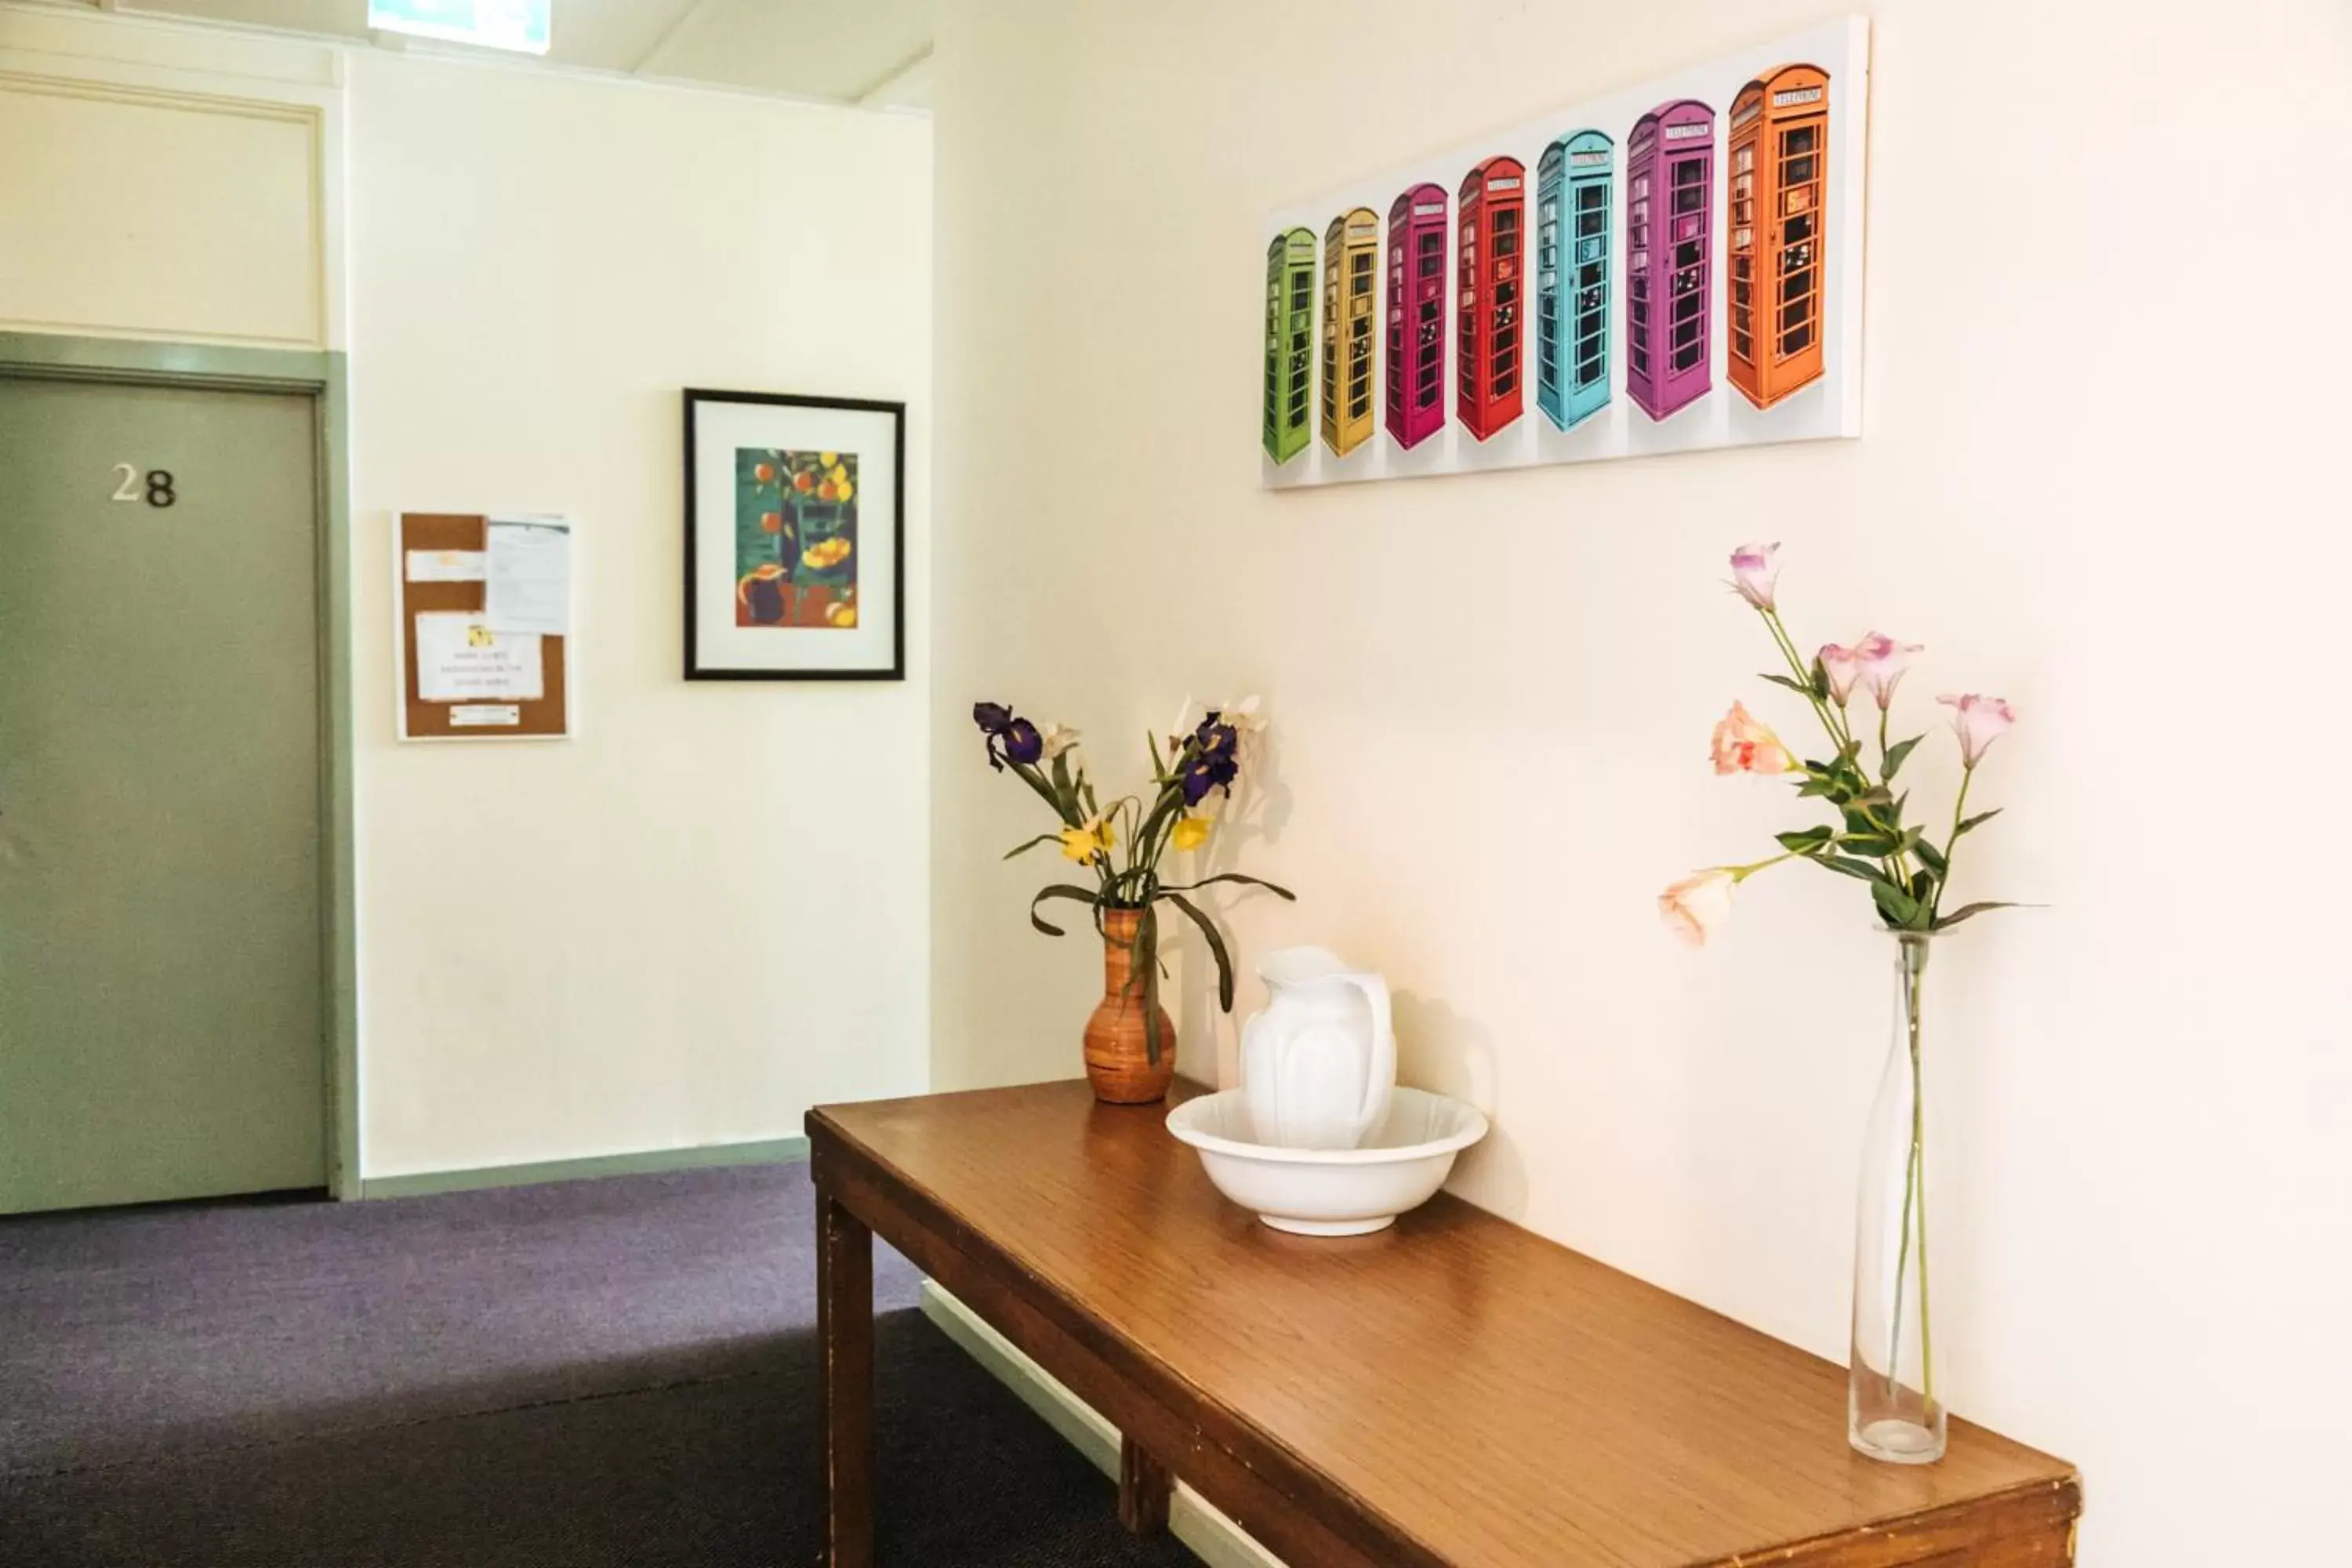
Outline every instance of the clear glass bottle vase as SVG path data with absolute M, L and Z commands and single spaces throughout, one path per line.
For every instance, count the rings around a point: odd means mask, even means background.
M 1849 1441 L 1855 1449 L 1875 1459 L 1925 1465 L 1943 1457 L 1948 1436 L 1933 1333 L 1921 1068 L 1926 1037 L 1925 1001 L 1934 938 L 1926 932 L 1890 932 L 1895 952 L 1894 1036 L 1864 1141 L 1858 1203 L 1849 1392 Z

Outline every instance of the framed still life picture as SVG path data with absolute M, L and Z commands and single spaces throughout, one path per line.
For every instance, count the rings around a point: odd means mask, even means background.
M 685 393 L 685 675 L 688 679 L 900 679 L 904 678 L 904 404 L 691 389 Z

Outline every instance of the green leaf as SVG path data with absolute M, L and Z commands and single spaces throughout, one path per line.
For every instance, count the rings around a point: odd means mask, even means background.
M 1957 825 L 1954 837 L 1966 834 L 1983 823 L 2000 815 L 2004 808 L 1997 808 L 1966 818 Z
M 1810 671 L 1811 694 L 1814 699 L 1826 700 L 1830 691 L 1829 678 L 1821 659 L 1817 656 L 1812 661 Z
M 1142 965 L 1143 974 L 1141 1004 L 1144 1011 L 1145 1037 L 1148 1064 L 1157 1067 L 1160 1051 L 1156 915 L 1151 907 L 1147 904 L 1139 921 L 1136 942 L 1136 958 Z
M 1045 833 L 1006 852 L 1003 858 L 1009 860 L 1042 845 L 1059 842 L 1059 833 Z
M 1920 837 L 1912 846 L 1927 868 L 1939 879 L 1948 874 L 1948 867 L 1946 856 L 1932 843 Z
M 1769 673 L 1761 674 L 1760 679 L 1804 696 L 1812 696 L 1805 685 L 1788 676 Z
M 1885 877 L 1880 868 L 1872 862 L 1832 855 L 1812 857 L 1813 863 L 1843 875 L 1874 883 L 1885 885 Z
M 1840 847 L 1850 854 L 1873 858 L 1886 858 L 1896 854 L 1902 847 L 1902 840 L 1897 835 L 1874 831 L 1844 834 L 1840 840 Z
M 1916 747 L 1926 737 L 1922 734 L 1895 743 L 1886 751 L 1882 773 L 1885 778 L 1891 781 Z
M 1068 884 L 1058 884 L 1045 887 L 1034 898 L 1030 909 L 1030 919 L 1033 926 L 1043 933 L 1057 937 L 1066 934 L 1064 930 L 1045 921 L 1038 912 L 1039 906 L 1050 900 L 1066 899 L 1097 906 L 1101 898 L 1097 890 Z M 1100 923 L 1098 911 L 1096 919 L 1098 928 Z
M 1288 889 L 1262 879 L 1236 872 L 1226 872 L 1202 879 L 1193 883 L 1170 886 L 1162 889 L 1166 893 L 1189 892 L 1212 885 L 1225 883 L 1253 886 L 1273 892 L 1284 900 L 1296 901 L 1296 895 Z
M 1899 929 L 1912 929 L 1923 914 L 1923 906 L 1910 895 L 1882 880 L 1872 882 L 1872 894 L 1874 901 L 1889 924 Z
M 1234 998 L 1234 985 L 1230 956 L 1220 933 L 1205 912 L 1180 894 L 1169 893 L 1164 896 L 1191 920 L 1202 934 L 1217 967 L 1220 1006 L 1227 1014 L 1232 1013 Z
M 1934 930 L 1940 931 L 1948 929 L 1983 912 L 2000 909 L 2031 907 L 2034 906 L 2011 901 L 1974 901 L 1951 913 L 1939 918 L 1935 921 Z
M 1797 831 L 1776 834 L 1776 841 L 1784 848 L 1794 852 L 1808 853 L 1827 844 L 1832 836 L 1833 830 L 1825 824 Z
M 1800 797 L 1827 797 L 1834 801 L 1842 799 L 1845 793 L 1843 785 L 1833 780 L 1824 777 L 1814 777 L 1809 779 L 1798 787 L 1797 793 Z

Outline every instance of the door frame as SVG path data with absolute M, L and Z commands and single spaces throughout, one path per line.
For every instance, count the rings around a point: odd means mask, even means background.
M 312 398 L 317 438 L 314 519 L 319 614 L 321 971 L 323 984 L 321 1054 L 329 1191 L 337 1199 L 358 1197 L 360 1185 L 353 713 L 352 697 L 350 457 L 347 364 L 344 353 L 0 331 L 0 378 L 296 395 Z

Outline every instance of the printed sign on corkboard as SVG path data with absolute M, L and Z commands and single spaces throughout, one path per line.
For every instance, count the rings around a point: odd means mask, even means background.
M 561 518 L 411 512 L 397 517 L 395 533 L 396 611 L 401 657 L 398 721 L 400 739 L 564 739 L 572 734 L 572 684 L 568 661 L 572 525 Z

